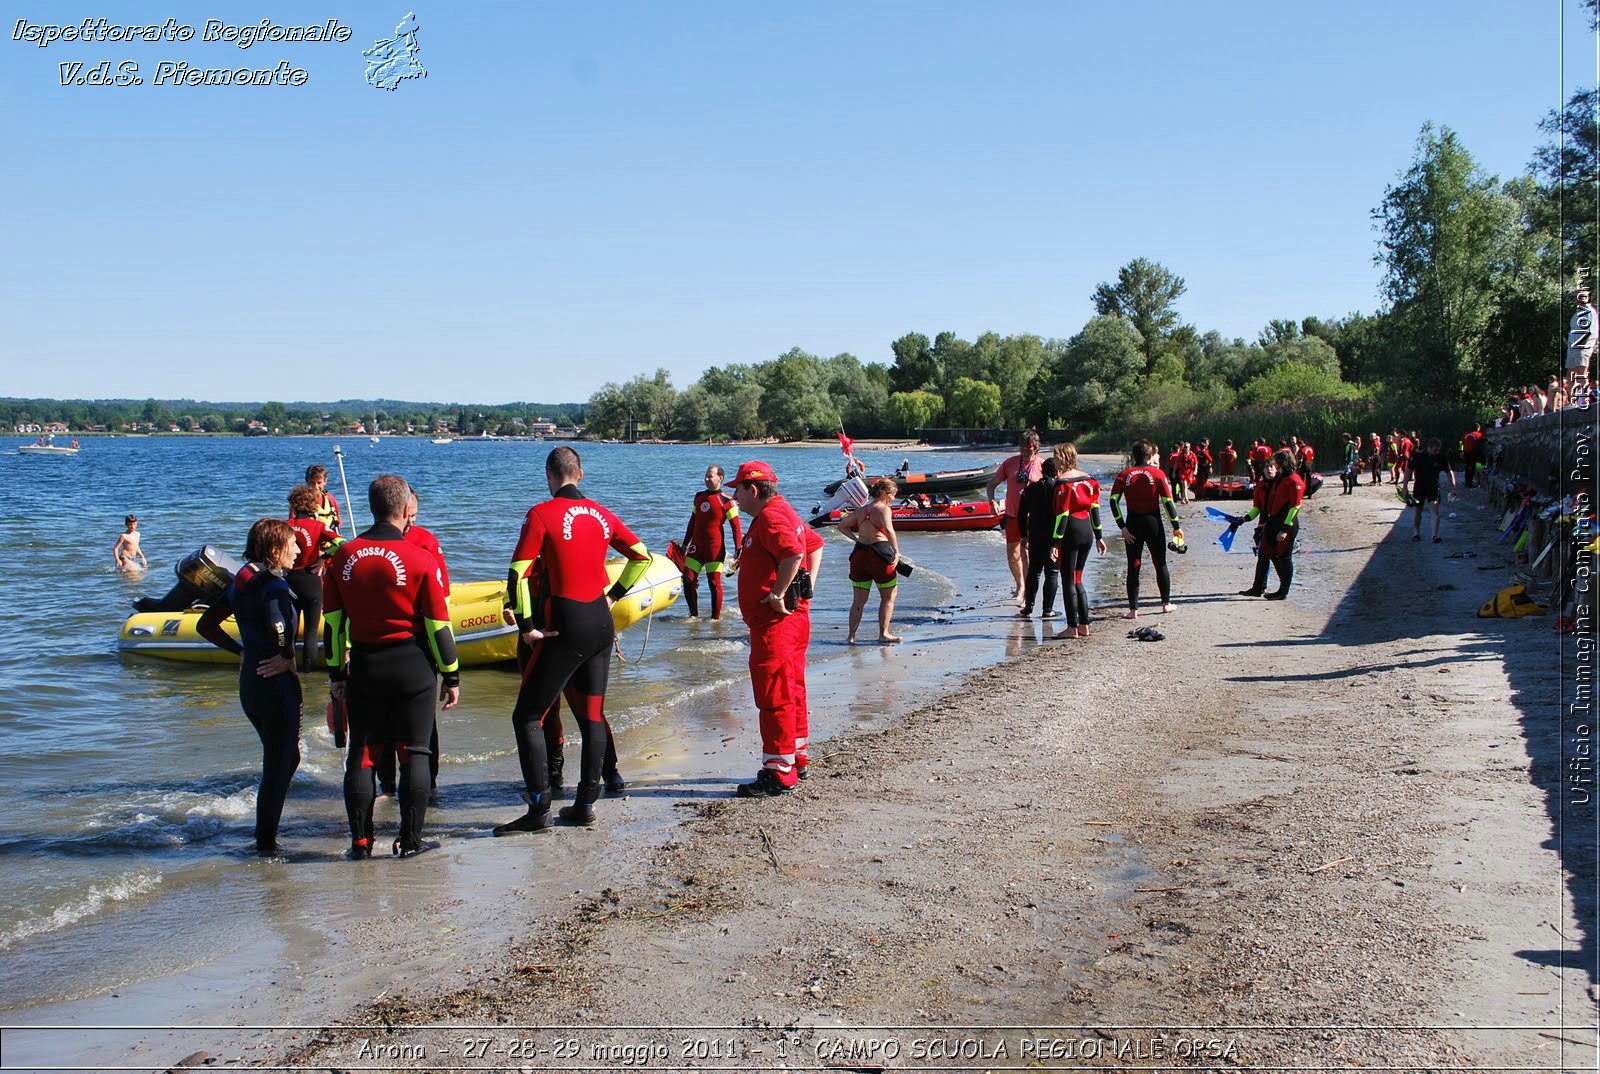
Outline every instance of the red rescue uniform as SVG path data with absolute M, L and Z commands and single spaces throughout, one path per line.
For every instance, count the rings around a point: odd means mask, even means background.
M 751 631 L 750 670 L 762 737 L 762 766 L 775 774 L 783 787 L 793 786 L 797 779 L 797 740 L 805 723 L 804 712 L 806 704 L 804 666 L 810 633 L 809 600 L 800 600 L 793 612 L 780 616 L 766 600 L 777 577 L 778 563 L 795 556 L 806 557 L 811 543 L 806 536 L 810 531 L 785 499 L 774 495 L 750 523 L 743 540 L 738 575 L 738 596 L 741 612 Z

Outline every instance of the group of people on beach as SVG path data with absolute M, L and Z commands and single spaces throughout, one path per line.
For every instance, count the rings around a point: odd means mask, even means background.
M 435 705 L 452 710 L 460 699 L 459 661 L 449 612 L 449 574 L 437 538 L 415 523 L 420 500 L 402 476 L 379 475 L 367 490 L 374 525 L 354 537 L 344 537 L 338 503 L 326 490 L 326 470 L 318 465 L 289 493 L 289 518 L 261 518 L 249 529 L 244 565 L 199 622 L 201 636 L 240 657 L 240 703 L 261 741 L 263 760 L 255 837 L 258 854 L 273 856 L 288 789 L 298 765 L 303 696 L 297 673 L 317 665 L 319 617 L 326 634 L 330 728 L 346 753 L 344 792 L 353 859 L 371 857 L 375 844 L 373 813 L 385 767 L 395 768 L 400 821 L 391 852 L 405 858 L 428 848 L 422 837 L 428 803 L 437 786 L 439 744 Z M 560 702 L 564 697 L 582 733 L 580 775 L 572 801 L 557 814 L 570 825 L 591 825 L 599 796 L 626 789 L 603 708 L 615 632 L 610 606 L 639 581 L 652 556 L 617 515 L 581 494 L 583 471 L 579 452 L 565 445 L 550 452 L 544 469 L 550 497 L 528 509 L 508 568 L 504 620 L 517 626 L 522 683 L 512 713 L 526 812 L 494 828 L 497 837 L 550 829 L 553 798 L 564 792 Z M 777 492 L 777 474 L 763 462 L 742 465 L 727 496 L 718 466 L 710 469 L 686 537 L 685 577 L 697 586 L 700 572 L 713 578 L 713 615 L 720 613 L 723 522 L 734 524 L 740 612 L 750 632 L 750 674 L 761 726 L 762 762 L 755 779 L 736 788 L 742 798 L 787 794 L 806 776 L 808 731 L 805 661 L 810 635 L 809 604 L 824 542 Z M 131 515 L 117 555 L 137 555 L 136 520 Z M 626 561 L 614 582 L 606 570 L 609 549 Z M 237 640 L 222 627 L 230 616 L 237 622 Z M 861 547 L 876 543 L 869 530 Z
M 348 539 L 323 466 L 313 466 L 288 496 L 288 519 L 261 518 L 249 531 L 245 567 L 201 621 L 202 636 L 241 656 L 240 700 L 263 745 L 263 769 L 256 830 L 257 851 L 272 855 L 289 782 L 297 766 L 302 697 L 296 672 L 317 667 L 323 643 L 330 680 L 329 727 L 349 738 L 343 787 L 354 858 L 370 857 L 374 847 L 373 804 L 380 791 L 397 796 L 401 817 L 395 855 L 419 853 L 427 806 L 437 786 L 439 747 L 435 702 L 451 710 L 460 697 L 459 665 L 449 611 L 449 572 L 437 538 L 416 524 L 419 498 L 403 477 L 382 474 L 367 490 L 374 525 Z M 552 826 L 552 801 L 565 792 L 561 700 L 571 709 L 582 736 L 580 772 L 571 803 L 555 815 L 573 825 L 593 824 L 597 799 L 626 789 L 604 707 L 614 634 L 611 606 L 643 576 L 652 556 L 620 518 L 579 491 L 584 472 L 577 450 L 564 445 L 550 452 L 544 469 L 550 498 L 528 509 L 506 573 L 504 621 L 516 626 L 522 682 L 512 714 L 526 811 L 493 829 L 496 836 L 543 831 Z M 737 576 L 739 611 L 750 636 L 749 668 L 762 741 L 760 769 L 735 792 L 748 798 L 788 794 L 807 773 L 808 716 L 805 672 L 814 581 L 821 567 L 823 540 L 780 494 L 773 467 L 753 460 L 741 466 L 728 489 L 721 466 L 707 467 L 682 540 L 668 552 L 682 574 L 689 614 L 700 616 L 699 579 L 706 578 L 713 621 L 723 615 L 725 575 Z M 1090 602 L 1082 580 L 1091 550 L 1105 555 L 1100 482 L 1081 468 L 1074 444 L 1059 444 L 1044 458 L 1037 432 L 1028 431 L 988 485 L 990 500 L 1004 483 L 1004 536 L 1018 616 L 1054 618 L 1058 592 L 1066 625 L 1053 638 L 1085 638 L 1091 635 Z M 1188 551 L 1178 507 L 1215 485 L 1232 492 L 1239 454 L 1228 440 L 1213 459 L 1210 440 L 1180 443 L 1163 461 L 1158 445 L 1141 438 L 1110 486 L 1109 507 L 1126 555 L 1127 619 L 1139 616 L 1142 564 L 1149 559 L 1163 612 L 1175 610 L 1167 554 Z M 1314 450 L 1294 437 L 1274 449 L 1258 437 L 1245 457 L 1251 502 L 1244 515 L 1217 514 L 1232 530 L 1256 522 L 1256 574 L 1244 595 L 1283 599 L 1291 588 L 1300 509 L 1313 477 Z M 878 641 L 897 643 L 892 624 L 899 578 L 912 569 L 901 557 L 892 508 L 899 489 L 893 477 L 873 479 L 867 500 L 842 518 L 839 531 L 851 540 L 849 642 L 854 645 L 873 588 L 879 590 Z M 1418 452 L 1415 437 L 1396 436 L 1419 530 L 1423 508 L 1432 504 L 1436 542 L 1441 475 L 1455 478 L 1435 439 Z M 115 553 L 120 562 L 140 555 L 136 519 L 130 515 Z M 1354 435 L 1345 436 L 1346 493 L 1359 458 Z M 615 581 L 606 572 L 608 550 L 625 559 Z M 221 628 L 229 614 L 238 621 L 238 641 Z

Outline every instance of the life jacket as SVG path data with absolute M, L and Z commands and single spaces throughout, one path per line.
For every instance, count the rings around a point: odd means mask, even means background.
M 1481 607 L 1477 614 L 1478 618 L 1520 618 L 1525 616 L 1546 614 L 1547 609 L 1528 596 L 1525 585 L 1518 584 L 1503 589 Z

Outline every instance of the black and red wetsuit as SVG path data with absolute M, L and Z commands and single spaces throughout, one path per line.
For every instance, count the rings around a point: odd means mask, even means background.
M 438 575 L 447 603 L 451 592 L 448 568 L 437 538 L 427 529 L 412 524 L 404 530 L 404 539 L 434 556 L 438 566 Z M 396 785 L 398 746 L 394 743 L 388 743 L 381 750 L 376 771 L 380 788 L 387 794 L 393 794 Z M 437 788 L 440 759 L 438 720 L 436 714 L 430 740 L 430 748 L 428 759 L 431 788 Z
M 372 848 L 375 767 L 385 742 L 400 747 L 399 801 L 401 813 L 400 851 L 417 849 L 429 795 L 429 760 L 437 694 L 436 670 L 449 687 L 459 686 L 459 664 L 438 562 L 431 554 L 406 540 L 400 528 L 382 521 L 338 549 L 324 573 L 325 614 L 331 628 L 330 679 L 347 682 L 349 739 L 344 786 L 347 811 L 356 853 Z
M 302 694 L 298 677 L 292 672 L 264 678 L 257 673 L 258 664 L 277 655 L 293 660 L 297 612 L 290 586 L 282 576 L 251 562 L 240 569 L 220 600 L 209 607 L 197 625 L 200 635 L 222 649 L 240 655 L 239 695 L 242 708 L 258 735 L 262 749 L 262 775 L 258 791 L 255 837 L 259 853 L 272 853 L 288 789 L 300 761 L 299 742 L 302 712 Z M 230 614 L 237 622 L 241 641 L 235 641 L 221 627 Z
M 723 489 L 714 490 L 703 490 L 695 495 L 691 515 L 683 540 L 686 582 L 684 592 L 690 616 L 698 616 L 698 575 L 705 573 L 711 593 L 712 618 L 720 618 L 724 601 L 723 582 L 725 547 L 723 532 L 725 521 L 731 525 L 734 547 L 742 544 L 742 526 L 735 500 Z
M 531 508 L 526 515 L 508 574 L 508 595 L 521 632 L 536 626 L 530 578 L 536 566 L 544 572 L 548 588 L 545 622 L 552 635 L 536 643 L 512 715 L 521 769 L 532 815 L 548 812 L 550 799 L 546 745 L 542 724 L 565 690 L 583 738 L 580 782 L 574 800 L 582 808 L 598 799 L 609 734 L 602 712 L 615 630 L 607 599 L 618 600 L 643 573 L 650 560 L 646 548 L 612 511 L 584 497 L 574 484 L 560 487 L 553 498 Z M 606 569 L 607 548 L 614 548 L 630 560 L 613 585 Z
M 321 571 L 323 562 L 344 540 L 319 519 L 294 516 L 288 520 L 299 550 L 298 558 L 285 577 L 300 609 L 301 670 L 306 671 L 315 667 L 318 659 L 319 625 L 322 609 L 322 586 Z
M 1042 616 L 1051 618 L 1059 580 L 1058 565 L 1052 561 L 1049 553 L 1054 543 L 1055 515 L 1054 504 L 1057 497 L 1058 481 L 1055 477 L 1042 478 L 1026 487 L 1019 500 L 1017 519 L 1027 550 L 1024 578 L 1024 606 L 1021 614 L 1032 616 L 1042 577 L 1043 585 Z
M 1175 530 L 1181 525 L 1166 477 L 1153 465 L 1131 467 L 1120 473 L 1114 481 L 1110 495 L 1112 517 L 1129 536 L 1125 546 L 1128 567 L 1127 592 L 1130 611 L 1137 611 L 1140 585 L 1139 577 L 1144 548 L 1148 547 L 1162 603 L 1170 603 L 1170 578 L 1166 562 L 1166 538 L 1160 513 L 1163 507 Z M 1124 498 L 1128 508 L 1126 518 L 1122 509 Z
M 1083 575 L 1090 549 L 1102 536 L 1099 508 L 1100 484 L 1095 478 L 1084 476 L 1062 479 L 1057 484 L 1054 502 L 1055 520 L 1054 536 L 1059 540 L 1060 570 L 1062 575 L 1067 623 L 1069 627 L 1089 625 L 1088 601 L 1083 583 Z
M 1256 533 L 1258 556 L 1253 584 L 1247 594 L 1262 595 L 1265 591 L 1269 565 L 1277 571 L 1280 585 L 1273 596 L 1279 598 L 1287 596 L 1293 577 L 1293 548 L 1298 532 L 1298 513 L 1304 498 L 1305 484 L 1298 474 L 1289 473 L 1259 482 L 1253 493 L 1252 506 L 1245 516 L 1245 520 L 1260 519 Z

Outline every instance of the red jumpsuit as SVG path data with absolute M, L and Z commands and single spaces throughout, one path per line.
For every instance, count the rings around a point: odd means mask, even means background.
M 808 528 L 782 496 L 774 496 L 751 522 L 743 540 L 738 577 L 738 596 L 741 612 L 751 632 L 750 670 L 762 741 L 762 767 L 772 771 L 782 787 L 793 787 L 797 780 L 797 758 L 806 728 L 805 657 L 810 635 L 809 601 L 803 600 L 788 615 L 779 615 L 767 600 L 777 576 L 779 562 L 794 556 L 806 557 L 808 550 Z

